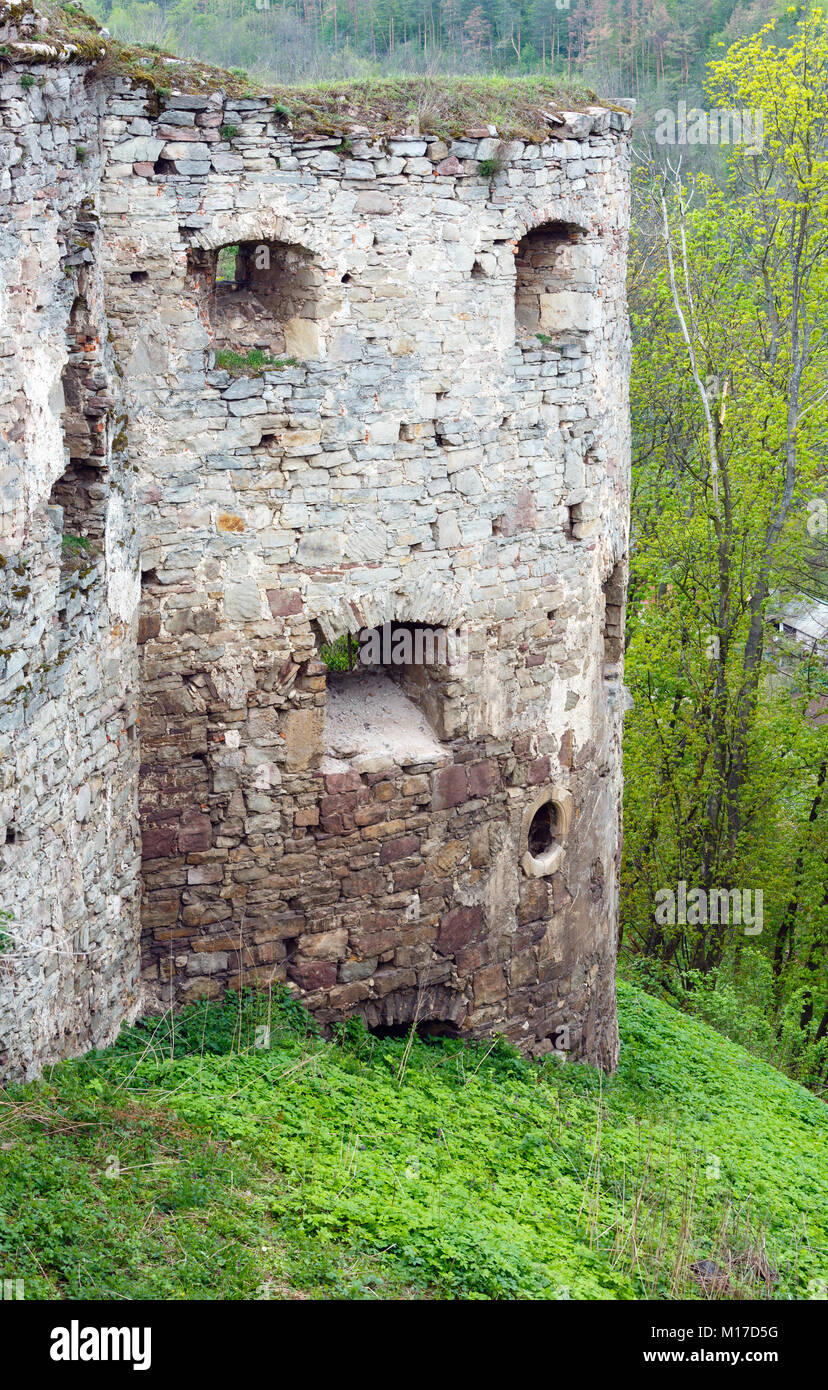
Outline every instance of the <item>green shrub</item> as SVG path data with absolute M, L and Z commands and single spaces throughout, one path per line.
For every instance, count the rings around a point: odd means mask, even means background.
M 344 634 L 338 638 L 331 644 L 321 644 L 321 656 L 328 669 L 335 672 L 348 672 L 354 669 L 358 660 L 358 644 L 355 638 L 350 634 Z

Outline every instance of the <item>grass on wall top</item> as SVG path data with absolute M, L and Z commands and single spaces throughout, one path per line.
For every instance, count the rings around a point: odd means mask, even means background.
M 321 82 L 294 87 L 263 85 L 241 69 L 226 70 L 150 46 L 132 45 L 99 36 L 100 23 L 75 3 L 58 4 L 53 0 L 22 0 L 14 14 L 34 13 L 47 19 L 40 32 L 25 31 L 24 49 L 14 42 L 0 46 L 0 65 L 12 64 L 28 69 L 22 76 L 37 79 L 37 66 L 55 62 L 54 53 L 37 51 L 36 44 L 73 45 L 78 51 L 74 60 L 89 63 L 104 76 L 126 75 L 136 87 L 144 87 L 157 96 L 160 111 L 171 94 L 222 91 L 230 98 L 265 98 L 275 116 L 289 123 L 298 135 L 347 136 L 352 127 L 364 126 L 374 135 L 402 134 L 407 131 L 455 138 L 476 127 L 494 124 L 502 138 L 522 138 L 539 142 L 549 138 L 551 128 L 543 113 L 582 108 L 599 100 L 583 84 L 544 77 L 404 76 L 341 82 Z M 8 8 L 0 1 L 0 16 Z

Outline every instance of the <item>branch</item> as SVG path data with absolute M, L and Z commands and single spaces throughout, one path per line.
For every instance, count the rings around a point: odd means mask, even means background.
M 681 330 L 688 352 L 693 379 L 702 404 L 706 424 L 712 489 L 714 502 L 718 504 L 718 465 L 715 429 L 706 392 L 698 371 L 695 352 L 677 290 L 672 238 L 670 230 L 666 199 L 662 190 L 660 197 L 663 219 L 664 234 L 671 290 L 674 306 Z M 682 249 L 685 280 L 689 275 L 685 242 Z M 683 228 L 684 207 L 680 202 Z

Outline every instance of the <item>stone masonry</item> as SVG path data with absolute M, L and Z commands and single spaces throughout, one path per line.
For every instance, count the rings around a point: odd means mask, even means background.
M 0 959 L 0 1069 L 16 1076 L 110 1038 L 137 1011 L 287 981 L 324 1025 L 357 1012 L 373 1028 L 422 1027 L 480 1037 L 500 1033 L 534 1055 L 556 1048 L 611 1069 L 617 1061 L 614 982 L 620 825 L 623 615 L 628 520 L 628 335 L 624 296 L 630 116 L 601 106 L 551 115 L 545 143 L 504 142 L 487 126 L 446 142 L 410 128 L 388 138 L 346 121 L 340 136 L 299 137 L 266 99 L 153 92 L 70 59 L 21 84 L 21 63 L 0 76 L 0 436 L 0 702 L 3 943 Z M 348 674 L 328 670 L 328 643 L 376 630 L 381 658 Z

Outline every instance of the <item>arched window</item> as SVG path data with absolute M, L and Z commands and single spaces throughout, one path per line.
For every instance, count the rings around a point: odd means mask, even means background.
M 258 354 L 252 366 L 267 367 L 267 360 L 288 357 L 306 359 L 319 356 L 322 348 L 318 319 L 318 302 L 324 277 L 311 252 L 303 246 L 279 241 L 241 241 L 208 251 L 190 251 L 189 264 L 211 328 L 218 366 L 223 354 L 243 359 Z
M 519 243 L 516 256 L 515 319 L 517 340 L 550 337 L 572 330 L 581 331 L 593 326 L 597 303 L 582 275 L 577 274 L 577 256 L 572 253 L 584 236 L 584 229 L 571 222 L 556 221 L 544 224 L 528 232 Z

